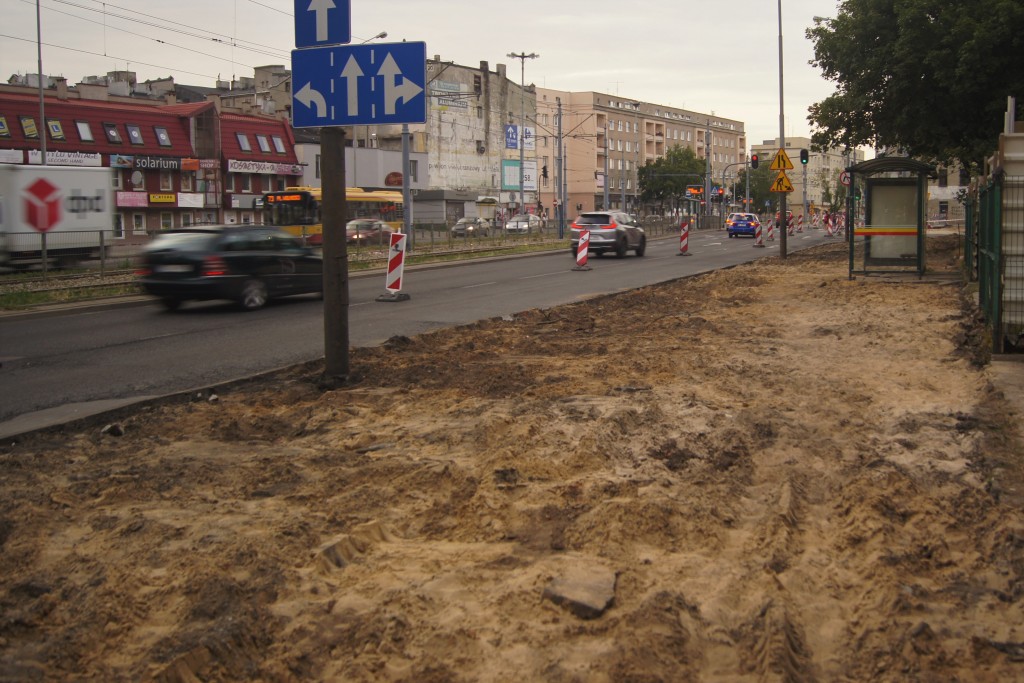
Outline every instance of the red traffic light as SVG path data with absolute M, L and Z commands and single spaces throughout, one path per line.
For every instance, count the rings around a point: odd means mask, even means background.
M 752 169 L 757 169 L 759 164 L 759 154 L 752 154 L 750 158 L 750 165 Z

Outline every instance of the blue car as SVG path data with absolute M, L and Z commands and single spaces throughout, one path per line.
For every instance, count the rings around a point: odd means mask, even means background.
M 741 235 L 754 237 L 760 227 L 760 222 L 757 216 L 751 213 L 733 213 L 728 216 L 725 223 L 729 239 Z

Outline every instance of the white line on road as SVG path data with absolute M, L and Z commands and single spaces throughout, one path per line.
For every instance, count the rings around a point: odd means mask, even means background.
M 499 283 L 495 281 L 487 282 L 464 286 L 459 289 L 468 289 L 481 287 L 486 286 L 495 285 Z

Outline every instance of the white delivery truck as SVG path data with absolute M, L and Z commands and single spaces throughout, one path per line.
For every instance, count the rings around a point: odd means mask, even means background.
M 44 262 L 65 265 L 92 258 L 98 258 L 104 245 L 109 245 L 113 232 L 112 169 L 30 165 L 0 165 L 0 268 L 19 268 L 38 265 Z

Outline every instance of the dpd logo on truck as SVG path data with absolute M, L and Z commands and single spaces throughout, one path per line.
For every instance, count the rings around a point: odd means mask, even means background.
M 24 197 L 24 210 L 27 222 L 39 232 L 46 232 L 53 228 L 61 219 L 61 212 L 59 188 L 44 178 L 39 178 L 26 188 L 26 193 Z

